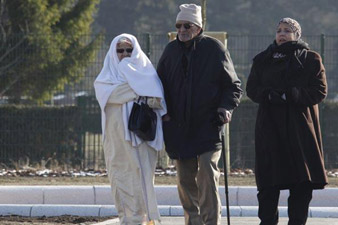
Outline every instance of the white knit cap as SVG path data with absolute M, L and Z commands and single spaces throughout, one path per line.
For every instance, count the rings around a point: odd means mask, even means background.
M 195 4 L 183 4 L 179 6 L 179 7 L 181 11 L 178 14 L 176 20 L 176 22 L 180 20 L 183 21 L 188 21 L 202 28 L 202 21 L 201 8 L 202 7 Z

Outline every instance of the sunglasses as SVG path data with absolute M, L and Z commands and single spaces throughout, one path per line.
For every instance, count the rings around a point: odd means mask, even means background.
M 125 48 L 127 49 L 119 48 L 121 49 L 116 49 L 116 52 L 119 53 L 124 53 L 126 51 L 128 53 L 132 53 L 133 49 L 134 48 Z
M 183 27 L 187 30 L 191 28 L 191 27 L 195 25 L 191 23 L 184 23 L 186 24 L 177 24 L 174 26 L 178 29 L 180 29 L 182 26 L 183 25 Z

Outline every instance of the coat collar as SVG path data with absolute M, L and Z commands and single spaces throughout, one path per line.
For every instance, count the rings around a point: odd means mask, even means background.
M 201 41 L 204 37 L 204 34 L 202 29 L 201 31 L 197 36 L 187 42 L 189 43 L 188 47 L 186 47 L 186 43 L 179 40 L 178 35 L 176 35 L 176 39 L 180 47 L 181 46 L 183 48 L 188 48 L 189 50 L 192 45 L 194 50 L 196 48 L 196 44 Z
M 278 53 L 285 54 L 289 56 L 289 58 L 295 58 L 295 59 L 300 66 L 302 66 L 302 61 L 300 58 L 304 57 L 307 50 L 309 50 L 309 47 L 307 43 L 300 39 L 300 40 L 296 41 L 288 42 L 279 46 L 278 47 L 275 41 L 271 44 L 270 44 L 268 48 L 259 54 L 255 56 L 253 60 L 258 64 L 263 64 L 272 60 L 273 56 L 274 53 Z

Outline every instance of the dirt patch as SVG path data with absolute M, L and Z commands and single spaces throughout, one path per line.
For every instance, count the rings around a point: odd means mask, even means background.
M 110 219 L 114 218 L 112 217 L 88 217 L 70 216 L 48 217 L 27 217 L 15 216 L 11 215 L 13 216 L 4 216 L 0 217 L 0 224 L 5 225 L 46 225 L 67 224 L 72 224 L 89 225 L 93 224 Z

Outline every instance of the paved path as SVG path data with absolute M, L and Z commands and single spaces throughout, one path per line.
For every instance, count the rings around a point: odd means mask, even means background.
M 258 225 L 259 223 L 259 219 L 254 217 L 232 217 L 231 220 L 231 225 Z M 338 218 L 309 218 L 306 224 L 307 225 L 338 225 Z M 162 217 L 162 225 L 184 225 L 184 218 L 182 217 Z M 113 219 L 115 220 L 110 220 L 96 224 L 97 225 L 119 225 L 118 219 Z M 281 217 L 280 220 L 279 225 L 287 225 L 288 219 L 289 218 Z M 221 225 L 226 225 L 227 223 L 227 219 L 226 217 L 222 217 Z

